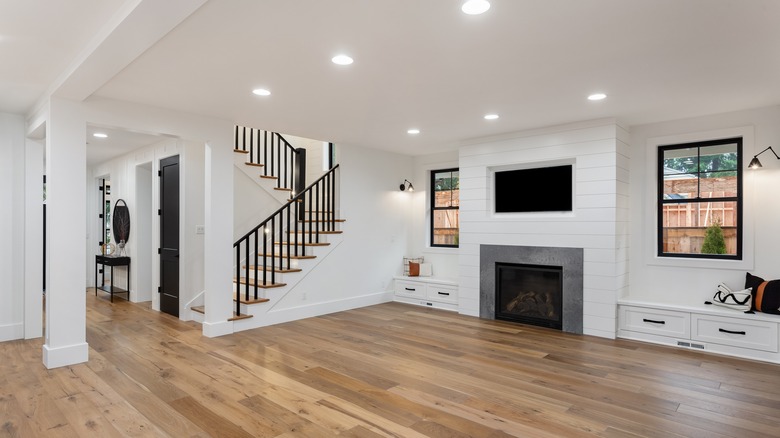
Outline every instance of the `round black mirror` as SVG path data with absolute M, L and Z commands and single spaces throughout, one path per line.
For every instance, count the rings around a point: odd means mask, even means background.
M 124 249 L 124 245 L 128 242 L 130 231 L 130 217 L 129 210 L 124 200 L 120 199 L 116 201 L 112 216 L 112 228 L 115 240 L 115 241 L 120 249 L 120 255 L 122 255 Z

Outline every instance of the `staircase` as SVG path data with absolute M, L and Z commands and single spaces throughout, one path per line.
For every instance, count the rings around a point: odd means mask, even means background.
M 345 221 L 336 217 L 337 205 L 338 164 L 304 189 L 305 161 L 305 149 L 295 149 L 279 134 L 236 126 L 236 165 L 279 201 L 281 206 L 272 214 L 234 243 L 234 259 L 233 298 L 235 305 L 232 321 L 244 320 L 268 311 L 279 300 L 290 291 L 329 253 L 341 242 L 340 224 Z M 205 306 L 191 306 L 193 319 L 202 321 Z M 264 325 L 258 321 L 236 331 Z

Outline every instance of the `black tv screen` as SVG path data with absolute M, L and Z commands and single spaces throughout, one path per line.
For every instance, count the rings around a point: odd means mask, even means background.
M 572 164 L 559 166 L 500 171 L 495 172 L 494 177 L 495 188 L 494 195 L 496 213 L 541 212 L 572 212 Z

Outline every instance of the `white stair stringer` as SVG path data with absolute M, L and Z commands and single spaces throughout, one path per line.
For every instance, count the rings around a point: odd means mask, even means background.
M 302 272 L 284 274 L 284 281 L 286 285 L 282 287 L 265 289 L 265 297 L 269 298 L 270 302 L 246 305 L 242 303 L 241 311 L 254 317 L 234 322 L 234 332 L 242 331 L 288 321 L 295 318 L 286 318 L 282 320 L 273 317 L 275 306 L 282 302 L 284 297 L 294 290 L 299 283 L 311 273 L 318 269 L 318 265 L 330 255 L 343 241 L 343 236 L 340 234 L 328 235 L 329 246 L 311 247 L 312 252 L 317 258 L 297 260 L 297 267 L 302 269 Z
M 201 306 L 204 304 L 205 294 L 205 290 L 199 293 L 185 305 L 185 310 L 189 313 L 190 317 L 189 319 L 197 322 L 202 324 L 204 320 L 205 316 L 201 313 L 192 310 L 192 306 Z
M 234 165 L 242 172 L 279 202 L 280 207 L 286 203 L 290 197 L 290 191 L 275 189 L 278 180 L 259 177 L 263 172 L 263 167 L 247 165 L 248 159 L 248 154 L 236 152 L 234 152 Z

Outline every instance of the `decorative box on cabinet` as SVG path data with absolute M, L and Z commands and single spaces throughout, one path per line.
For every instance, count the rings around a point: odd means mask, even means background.
M 780 363 L 780 316 L 761 313 L 748 314 L 711 305 L 693 306 L 673 306 L 646 302 L 623 301 L 619 302 L 618 337 L 696 349 L 734 356 Z
M 456 311 L 458 300 L 458 290 L 457 283 L 451 280 L 432 277 L 395 277 L 394 281 L 395 285 L 395 301 Z

